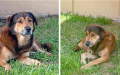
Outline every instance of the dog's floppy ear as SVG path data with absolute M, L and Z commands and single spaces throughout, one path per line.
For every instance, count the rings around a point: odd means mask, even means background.
M 105 30 L 100 26 L 99 25 L 100 29 L 100 33 L 101 32 L 105 33 Z
M 88 25 L 85 29 L 85 33 L 87 31 Z
M 100 36 L 99 41 L 101 41 L 104 37 L 105 30 L 100 26 L 99 25 L 100 29 Z
M 8 26 L 11 26 L 13 23 L 13 16 L 15 15 L 13 15 L 9 16 L 6 20 L 6 21 L 8 24 Z
M 38 25 L 37 22 L 37 20 L 35 16 L 30 12 L 29 13 L 32 17 L 33 21 L 33 25 L 35 23 L 37 25 Z M 35 30 L 35 25 L 32 26 L 34 26 L 33 31 Z
M 30 12 L 28 13 L 32 16 L 33 20 L 33 24 L 34 22 L 37 26 L 38 25 L 37 22 L 37 20 L 35 16 Z

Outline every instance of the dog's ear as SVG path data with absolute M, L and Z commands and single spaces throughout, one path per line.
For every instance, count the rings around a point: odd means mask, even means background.
M 88 27 L 88 25 L 85 30 L 86 33 Z
M 8 24 L 8 26 L 11 26 L 13 23 L 13 16 L 15 15 L 13 15 L 9 16 L 6 20 L 6 21 Z
M 30 12 L 29 13 L 32 17 L 33 21 L 33 25 L 34 23 L 37 25 L 38 25 L 36 17 Z M 35 25 L 32 26 L 34 26 L 33 28 L 33 32 L 35 29 Z
M 105 33 L 105 30 L 100 26 L 99 25 L 100 29 L 100 33 L 101 32 Z
M 105 30 L 100 26 L 99 25 L 100 29 L 100 36 L 99 41 L 101 41 L 104 37 Z
M 36 17 L 30 12 L 28 13 L 32 16 L 33 20 L 33 24 L 34 22 L 37 26 L 38 25 Z

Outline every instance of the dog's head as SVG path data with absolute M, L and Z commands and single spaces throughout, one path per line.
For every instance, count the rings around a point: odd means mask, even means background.
M 38 25 L 37 24 L 37 21 L 34 15 L 30 12 L 18 12 L 20 13 L 16 13 L 9 17 L 7 19 L 8 26 L 10 27 L 10 32 L 11 30 L 12 34 L 14 34 L 18 33 L 24 36 L 33 34 L 33 32 L 35 28 L 34 24 Z
M 97 25 L 91 25 L 87 26 L 85 31 L 86 37 L 85 43 L 84 43 L 86 47 L 92 47 L 102 40 L 103 33 L 105 33 L 105 31 L 101 26 Z

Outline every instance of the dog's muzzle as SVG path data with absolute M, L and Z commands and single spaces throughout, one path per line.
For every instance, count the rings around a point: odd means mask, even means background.
M 21 34 L 24 35 L 31 35 L 32 34 L 32 30 L 30 26 L 26 26 L 24 30 L 23 30 Z
M 25 29 L 28 34 L 31 30 L 31 27 L 30 26 L 26 26 Z
M 92 47 L 94 45 L 88 41 L 85 41 L 84 45 L 87 47 Z

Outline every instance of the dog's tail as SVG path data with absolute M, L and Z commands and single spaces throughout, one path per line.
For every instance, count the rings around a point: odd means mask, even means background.
M 41 47 L 48 50 L 46 51 L 49 52 L 51 50 L 52 46 L 52 44 L 48 43 L 43 43 L 45 44 L 41 44 Z

